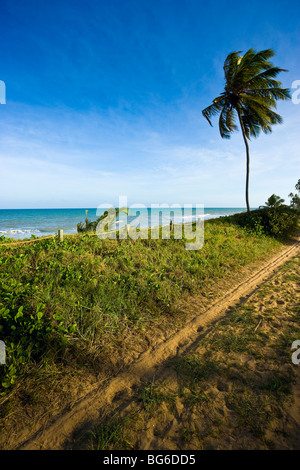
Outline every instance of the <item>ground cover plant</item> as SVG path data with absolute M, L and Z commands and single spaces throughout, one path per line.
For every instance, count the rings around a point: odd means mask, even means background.
M 282 247 L 282 242 L 272 237 L 240 227 L 225 218 L 205 222 L 205 243 L 201 250 L 191 251 L 185 250 L 185 240 L 107 240 L 100 240 L 95 236 L 84 234 L 65 237 L 62 243 L 56 237 L 14 247 L 3 245 L 0 249 L 0 339 L 5 341 L 7 362 L 0 368 L 0 406 L 3 419 L 14 409 L 46 400 L 50 390 L 53 395 L 63 377 L 90 373 L 97 374 L 106 370 L 117 370 L 139 347 L 140 340 L 145 348 L 153 328 L 167 329 L 185 321 L 187 313 L 178 308 L 179 301 L 194 295 L 221 295 L 217 290 L 217 280 L 230 279 L 243 268 L 260 262 Z
M 96 343 L 100 345 L 125 333 L 128 328 L 144 329 L 150 322 L 159 322 L 160 317 L 175 316 L 176 302 L 183 294 L 190 294 L 207 289 L 214 279 L 224 276 L 233 270 L 253 261 L 279 246 L 279 242 L 266 237 L 253 235 L 224 222 L 206 224 L 205 245 L 200 251 L 185 251 L 184 240 L 103 240 L 86 235 L 67 237 L 60 243 L 55 239 L 45 240 L 11 249 L 3 246 L 0 255 L 1 290 L 0 295 L 0 334 L 6 344 L 8 361 L 7 365 L 1 368 L 1 393 L 11 388 L 26 365 L 42 361 L 50 355 L 61 360 L 68 350 L 76 357 L 76 350 L 89 352 Z
M 263 284 L 249 299 L 227 312 L 226 317 L 213 326 L 202 339 L 198 341 L 186 352 L 169 361 L 168 367 L 157 369 L 155 377 L 138 390 L 132 403 L 113 416 L 122 423 L 127 423 L 122 429 L 122 437 L 127 449 L 209 450 L 282 449 L 299 449 L 299 434 L 300 418 L 297 397 L 300 377 L 298 365 L 292 362 L 291 344 L 300 336 L 299 313 L 300 260 L 299 256 L 281 267 L 272 279 Z M 95 448 L 98 424 L 80 441 L 82 448 Z M 106 449 L 124 448 L 111 432 L 111 441 L 102 442 L 99 448 Z M 99 425 L 100 429 L 111 419 L 108 415 Z

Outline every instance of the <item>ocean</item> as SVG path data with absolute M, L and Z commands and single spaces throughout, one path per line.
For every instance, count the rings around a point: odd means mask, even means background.
M 17 239 L 22 239 L 29 238 L 33 235 L 39 237 L 49 235 L 54 235 L 59 229 L 63 229 L 64 233 L 69 234 L 77 233 L 77 224 L 81 222 L 85 222 L 87 209 L 87 216 L 90 221 L 96 220 L 101 215 L 101 211 L 94 208 L 84 209 L 67 209 L 0 209 L 0 237 L 2 236 Z M 190 222 L 196 220 L 199 216 L 205 220 L 233 214 L 240 212 L 244 212 L 246 208 L 205 208 L 200 211 L 195 212 L 187 208 L 181 209 L 150 209 L 145 208 L 137 209 L 130 208 L 128 216 L 128 224 L 136 217 L 134 216 L 139 215 L 138 220 L 140 227 L 157 226 L 157 220 L 162 225 L 169 223 L 170 219 L 170 211 L 174 223 Z M 160 219 L 158 213 L 161 212 Z

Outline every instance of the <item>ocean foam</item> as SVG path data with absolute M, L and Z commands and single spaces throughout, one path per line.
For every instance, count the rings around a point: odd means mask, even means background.
M 5 234 L 22 233 L 20 234 L 27 233 L 41 233 L 41 231 L 37 229 L 19 229 L 13 229 L 15 230 L 10 230 L 0 231 L 0 234 Z

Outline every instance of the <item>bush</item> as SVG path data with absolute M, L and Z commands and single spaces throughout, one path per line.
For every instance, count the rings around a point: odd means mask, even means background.
M 94 221 L 89 221 L 87 217 L 84 223 L 78 223 L 77 226 L 77 231 L 78 233 L 87 232 L 96 232 L 97 227 L 98 223 L 102 221 L 104 219 L 109 215 L 109 211 L 104 211 L 104 212 L 99 218 Z M 117 208 L 116 210 L 115 208 L 115 215 L 116 219 L 119 216 L 120 212 L 125 212 L 128 216 L 129 209 L 127 208 L 120 208 L 122 209 Z
M 9 357 L 9 363 L 0 369 L 0 396 L 5 394 L 5 390 L 10 390 L 19 377 L 25 365 L 40 359 L 43 354 L 47 352 L 48 347 L 51 342 L 56 344 L 57 351 L 63 347 L 66 339 L 64 335 L 71 335 L 76 328 L 76 324 L 72 325 L 69 329 L 64 328 L 61 315 L 53 313 L 53 321 L 45 317 L 45 305 L 41 303 L 37 303 L 36 311 L 31 313 L 23 306 L 13 309 L 5 308 L 0 302 L 0 319 L 1 317 L 0 332 L 1 336 L 5 339 L 6 352 Z
M 299 212 L 287 205 L 281 205 L 277 207 L 266 207 L 246 213 L 241 213 L 230 216 L 233 222 L 258 234 L 270 235 L 277 238 L 282 238 L 291 236 L 297 234 L 299 227 Z
M 78 233 L 89 232 L 95 232 L 99 219 L 95 221 L 90 222 L 87 218 L 85 222 L 86 223 L 78 223 L 77 226 L 77 231 Z

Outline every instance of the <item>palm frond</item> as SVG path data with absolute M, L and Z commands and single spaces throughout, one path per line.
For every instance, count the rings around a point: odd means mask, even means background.
M 231 83 L 232 79 L 236 73 L 240 59 L 240 55 L 241 51 L 234 51 L 227 56 L 224 62 L 223 71 L 224 69 L 225 79 L 227 83 Z
M 243 57 L 240 64 L 240 70 L 247 68 L 252 72 L 264 70 L 272 68 L 274 66 L 267 60 L 274 56 L 274 53 L 273 49 L 268 49 L 257 52 L 252 48 L 250 48 Z
M 211 126 L 212 126 L 211 120 L 210 119 L 211 117 L 216 115 L 221 111 L 222 107 L 224 104 L 224 97 L 222 96 L 220 96 L 215 99 L 214 100 L 212 104 L 203 110 L 202 109 L 202 114 L 208 121 Z
M 271 88 L 273 87 L 269 88 L 262 88 L 254 93 L 258 94 L 258 95 L 263 97 L 264 95 L 265 97 L 269 96 L 273 98 L 275 100 L 289 100 L 291 97 L 290 91 L 289 89 L 285 89 L 278 87 Z
M 231 106 L 224 106 L 220 114 L 219 121 L 219 128 L 220 134 L 222 138 L 229 139 L 231 135 L 232 132 L 237 129 L 237 127 L 235 123 L 234 110 Z
M 256 115 L 253 114 L 252 110 L 244 106 L 240 103 L 239 106 L 241 117 L 243 124 L 246 136 L 249 140 L 253 135 L 256 138 L 259 134 L 261 130 L 261 124 L 258 120 Z
M 267 60 L 274 55 L 274 51 L 271 49 L 267 49 L 263 51 L 257 52 L 251 47 L 241 58 L 235 78 L 234 84 L 236 88 L 241 88 L 245 87 L 248 82 L 256 76 L 259 75 L 265 71 L 274 68 L 273 64 Z M 274 69 L 273 73 L 275 73 Z
M 253 129 L 250 128 L 248 124 L 250 134 L 256 137 L 259 133 L 257 126 L 265 133 L 269 133 L 273 130 L 271 126 L 275 124 L 279 124 L 283 122 L 282 117 L 276 113 L 267 106 L 265 106 L 247 96 L 244 100 L 244 104 L 243 111 L 247 119 L 251 118 L 251 120 L 254 125 Z
M 241 93 L 239 96 L 243 103 L 249 103 L 253 102 L 263 107 L 267 107 L 268 109 L 272 107 L 276 107 L 276 100 L 269 94 L 265 94 L 261 95 L 260 93 Z
M 263 80 L 268 79 L 275 78 L 280 72 L 284 72 L 288 70 L 277 67 L 274 67 L 274 66 L 264 70 L 258 74 L 257 74 L 250 79 L 250 83 L 252 84 L 256 82 L 255 81 L 263 79 Z M 277 83 L 281 85 L 280 81 L 279 83 L 278 81 Z

